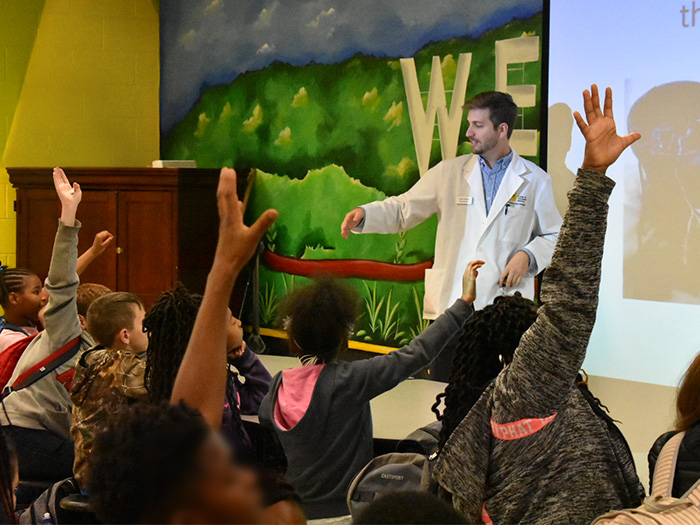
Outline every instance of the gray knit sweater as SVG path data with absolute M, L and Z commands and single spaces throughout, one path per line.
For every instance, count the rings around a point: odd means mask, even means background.
M 471 522 L 481 522 L 483 508 L 495 523 L 588 523 L 607 511 L 639 504 L 640 487 L 631 457 L 623 455 L 611 439 L 606 426 L 595 414 L 574 383 L 578 371 L 583 362 L 596 315 L 609 196 L 615 183 L 600 173 L 580 170 L 576 182 L 569 195 L 569 208 L 542 290 L 543 305 L 536 321 L 523 337 L 511 363 L 489 387 L 455 431 L 441 452 L 434 474 L 443 489 L 451 493 L 453 503 Z

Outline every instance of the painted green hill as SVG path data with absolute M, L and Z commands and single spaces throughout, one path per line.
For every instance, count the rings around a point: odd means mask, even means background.
M 267 237 L 268 247 L 278 254 L 291 257 L 315 259 L 370 259 L 385 262 L 396 262 L 408 264 L 430 260 L 434 252 L 434 244 L 437 222 L 435 217 L 404 234 L 388 235 L 352 235 L 346 240 L 340 235 L 340 226 L 346 213 L 359 205 L 386 198 L 385 194 L 374 188 L 368 187 L 349 177 L 341 167 L 331 165 L 318 170 L 312 170 L 302 179 L 293 179 L 287 176 L 272 175 L 258 170 L 254 188 L 245 218 L 252 221 L 268 208 L 276 208 L 280 216 Z M 400 249 L 402 241 L 410 250 Z

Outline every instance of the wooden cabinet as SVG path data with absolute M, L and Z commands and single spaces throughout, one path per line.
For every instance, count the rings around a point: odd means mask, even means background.
M 180 279 L 191 291 L 202 293 L 215 251 L 218 228 L 216 193 L 219 170 L 162 168 L 64 168 L 67 177 L 81 185 L 83 196 L 78 212 L 78 218 L 82 224 L 79 243 L 79 254 L 89 248 L 96 233 L 106 229 L 115 234 L 116 241 L 81 277 L 81 281 L 101 283 L 116 291 L 130 291 L 139 295 L 148 307 L 164 292 Z M 17 265 L 33 270 L 43 279 L 47 275 L 60 208 L 53 186 L 51 168 L 7 168 L 11 182 L 17 190 Z M 239 172 L 239 196 L 244 196 L 247 176 Z

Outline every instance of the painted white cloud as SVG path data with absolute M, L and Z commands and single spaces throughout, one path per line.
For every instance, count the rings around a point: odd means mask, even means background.
M 261 55 L 263 55 L 273 53 L 276 51 L 276 47 L 274 45 L 270 45 L 266 43 L 257 49 L 256 54 Z
M 335 8 L 332 7 L 325 11 L 321 11 L 312 21 L 307 24 L 307 27 L 318 28 L 320 24 L 322 19 L 330 16 L 335 13 Z
M 268 7 L 262 9 L 255 24 L 255 28 L 259 29 L 262 28 L 269 27 L 271 23 L 273 15 L 279 6 L 279 1 L 276 1 Z

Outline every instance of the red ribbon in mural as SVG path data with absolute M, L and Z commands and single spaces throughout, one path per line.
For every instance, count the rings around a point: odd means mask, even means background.
M 335 259 L 313 260 L 299 259 L 277 255 L 271 251 L 266 249 L 263 255 L 264 262 L 271 269 L 279 272 L 306 277 L 312 277 L 320 275 L 332 275 L 337 277 L 410 282 L 424 280 L 425 270 L 430 269 L 433 265 L 432 261 L 413 264 L 394 264 L 369 260 L 343 259 Z

